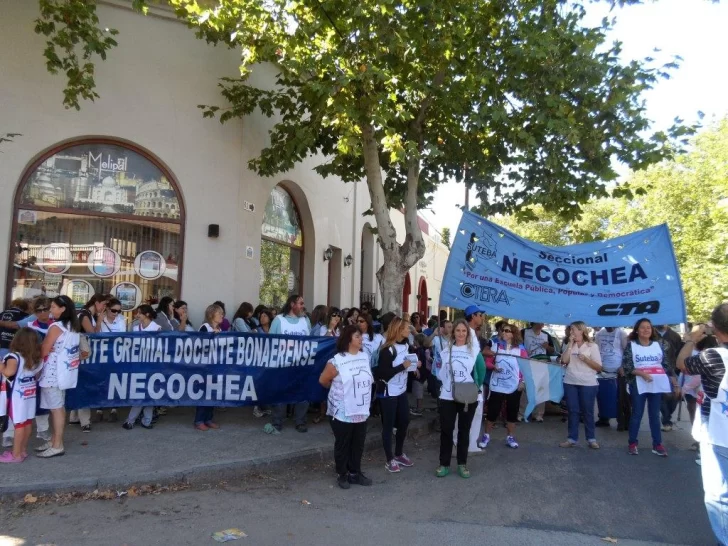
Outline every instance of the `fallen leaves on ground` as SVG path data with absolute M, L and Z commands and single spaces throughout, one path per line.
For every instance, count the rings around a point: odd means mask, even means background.
M 60 493 L 34 496 L 33 494 L 26 494 L 20 503 L 22 506 L 29 505 L 42 505 L 53 504 L 66 505 L 81 501 L 96 500 L 113 500 L 124 496 L 135 497 L 147 495 L 158 495 L 162 493 L 181 491 L 191 488 L 188 484 L 180 483 L 181 484 L 165 485 L 158 484 L 152 485 L 133 486 L 126 490 L 97 489 L 91 492 L 80 492 Z
M 309 501 L 304 499 L 304 500 L 301 501 L 301 504 L 306 505 L 311 505 L 311 501 L 310 503 Z

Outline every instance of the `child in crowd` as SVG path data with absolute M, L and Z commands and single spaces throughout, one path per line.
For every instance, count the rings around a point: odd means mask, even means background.
M 33 329 L 24 327 L 17 332 L 10 346 L 10 352 L 0 361 L 0 372 L 3 376 L 1 389 L 7 398 L 0 396 L 2 403 L 0 414 L 4 415 L 6 411 L 9 419 L 13 422 L 15 431 L 12 451 L 7 451 L 0 456 L 0 463 L 21 463 L 28 457 L 27 448 L 32 428 L 32 422 L 35 416 L 37 392 L 37 377 L 42 367 L 42 362 L 38 337 Z
M 430 383 L 432 374 L 432 344 L 427 335 L 419 333 L 414 336 L 414 345 L 417 356 L 422 365 L 414 374 L 412 381 L 412 392 L 416 400 L 416 407 L 409 410 L 412 416 L 421 416 L 423 412 L 423 403 L 425 387 L 425 383 Z

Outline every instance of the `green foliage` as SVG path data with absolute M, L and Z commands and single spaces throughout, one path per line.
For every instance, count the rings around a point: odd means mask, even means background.
M 261 273 L 264 276 L 260 285 L 259 300 L 262 303 L 271 307 L 282 307 L 289 295 L 288 286 L 288 277 L 290 270 L 290 257 L 291 249 L 287 246 L 264 240 L 261 243 L 260 255 Z
M 692 130 L 678 122 L 668 132 L 649 135 L 641 94 L 677 65 L 653 66 L 647 62 L 619 63 L 620 44 L 606 45 L 606 34 L 614 22 L 606 19 L 596 28 L 584 28 L 582 1 L 547 0 L 222 0 L 214 6 L 197 0 L 170 0 L 180 18 L 188 23 L 202 40 L 241 49 L 241 77 L 223 79 L 219 86 L 229 106 L 203 106 L 204 113 L 224 121 L 246 115 L 257 109 L 269 116 L 278 115 L 269 146 L 249 166 L 264 176 L 287 170 L 311 154 L 321 153 L 329 159 L 316 170 L 323 175 L 336 175 L 347 181 L 365 178 L 362 144 L 363 127 L 374 127 L 380 165 L 386 174 L 387 206 L 394 208 L 404 205 L 409 167 L 418 164 L 417 205 L 425 205 L 434 186 L 445 177 L 456 176 L 464 164 L 484 204 L 481 213 L 502 213 L 537 204 L 561 216 L 578 216 L 578 204 L 607 194 L 606 183 L 617 178 L 612 166 L 615 159 L 637 170 L 670 156 Z M 78 108 L 80 99 L 95 99 L 92 56 L 104 56 L 117 43 L 99 28 L 93 0 L 39 0 L 42 11 L 35 30 L 50 39 L 45 54 L 51 71 L 65 70 L 68 80 L 64 104 Z M 247 80 L 255 63 L 272 63 L 279 71 L 276 88 L 256 88 Z M 134 8 L 146 11 L 147 1 L 133 0 Z M 635 4 L 638 0 L 610 0 L 613 5 Z
M 93 59 L 96 55 L 105 61 L 107 51 L 118 44 L 112 37 L 119 33 L 113 29 L 102 29 L 98 27 L 99 20 L 96 14 L 96 2 L 84 0 L 39 0 L 40 16 L 36 21 L 35 32 L 48 38 L 44 54 L 49 72 L 55 74 L 62 70 L 67 79 L 63 102 L 66 108 L 80 109 L 79 100 L 93 100 L 99 97 L 95 90 L 94 67 Z
M 441 232 L 441 236 L 442 242 L 449 250 L 450 248 L 452 236 L 451 238 L 451 232 L 449 227 L 444 227 Z
M 516 215 L 491 217 L 493 221 L 526 238 L 550 245 L 562 245 L 611 238 L 663 223 L 668 223 L 681 274 L 689 318 L 694 321 L 707 319 L 714 306 L 728 297 L 728 169 L 728 118 L 696 137 L 692 152 L 671 161 L 666 161 L 633 175 L 627 183 L 636 193 L 632 198 L 622 197 L 595 200 L 583 206 L 581 218 L 571 222 L 549 214 L 538 206 L 531 211 L 537 220 L 521 220 Z

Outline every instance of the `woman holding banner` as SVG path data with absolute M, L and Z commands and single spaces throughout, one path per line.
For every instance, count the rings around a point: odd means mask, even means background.
M 373 481 L 361 472 L 361 463 L 365 444 L 373 381 L 368 353 L 362 350 L 362 335 L 355 326 L 351 325 L 344 328 L 337 341 L 337 354 L 326 365 L 319 379 L 320 384 L 329 390 L 327 415 L 330 416 L 330 424 L 335 437 L 334 455 L 338 485 L 343 489 L 349 489 L 351 483 L 369 487 Z
M 528 353 L 521 340 L 519 330 L 512 324 L 504 323 L 499 326 L 499 335 L 497 341 L 491 342 L 491 348 L 495 355 L 486 365 L 492 372 L 489 383 L 490 393 L 487 403 L 486 426 L 486 431 L 478 445 L 481 449 L 486 448 L 490 440 L 490 435 L 501 412 L 502 406 L 506 403 L 506 422 L 507 431 L 506 444 L 513 449 L 520 447 L 514 436 L 520 403 L 521 394 L 524 386 L 517 357 L 528 358 Z
M 586 440 L 590 449 L 600 449 L 595 436 L 595 428 L 594 409 L 598 388 L 597 374 L 602 371 L 602 363 L 598 345 L 590 340 L 587 327 L 584 322 L 579 321 L 571 324 L 569 343 L 562 354 L 561 361 L 566 368 L 566 373 L 564 379 L 564 392 L 567 403 L 568 413 L 568 435 L 567 440 L 559 445 L 564 448 L 571 448 L 576 446 L 578 440 L 580 416 L 583 416 Z
M 154 320 L 157 318 L 157 313 L 149 304 L 143 304 L 137 308 L 136 323 L 132 328 L 132 332 L 157 332 L 162 330 L 161 326 Z M 141 427 L 149 430 L 154 427 L 152 422 L 154 410 L 154 406 L 132 406 L 126 420 L 121 426 L 127 430 L 132 430 L 137 419 L 142 412 Z
M 206 308 L 205 315 L 205 321 L 199 329 L 200 332 L 213 333 L 219 333 L 221 330 L 221 325 L 224 318 L 224 312 L 223 308 L 216 304 L 212 304 Z M 194 421 L 194 428 L 201 431 L 206 431 L 210 429 L 220 429 L 219 425 L 213 421 L 214 411 L 214 407 L 210 406 L 197 406 Z
M 674 361 L 669 344 L 661 338 L 649 319 L 643 318 L 636 322 L 633 330 L 628 337 L 629 341 L 623 356 L 622 367 L 627 380 L 632 403 L 632 413 L 629 425 L 629 454 L 638 456 L 638 442 L 637 437 L 646 404 L 647 406 L 653 445 L 652 452 L 660 457 L 667 457 L 667 452 L 661 442 L 661 419 L 660 410 L 662 393 L 670 393 L 679 389 L 672 367 Z

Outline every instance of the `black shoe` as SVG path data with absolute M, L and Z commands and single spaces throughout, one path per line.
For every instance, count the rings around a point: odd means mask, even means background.
M 123 428 L 126 430 L 131 430 L 134 428 L 134 424 L 129 422 L 126 422 L 126 421 L 122 424 L 122 428 Z
M 109 420 L 111 422 L 117 422 L 118 420 L 118 413 L 116 410 L 112 410 L 110 413 Z
M 81 427 L 81 431 L 84 433 L 90 433 L 91 431 L 91 427 L 90 425 L 86 425 Z
M 301 433 L 306 433 L 308 430 L 307 426 L 304 424 L 299 424 L 300 425 L 296 425 L 295 430 Z
M 607 420 L 599 420 L 595 423 L 595 427 L 608 427 L 610 426 L 610 422 Z
M 347 474 L 338 475 L 337 482 L 340 488 L 345 489 L 349 489 L 350 485 Z
M 363 486 L 371 486 L 373 482 L 370 478 L 366 477 L 363 473 L 351 474 L 351 472 L 348 476 L 348 482 L 351 484 L 357 484 Z
M 142 428 L 147 429 L 152 429 L 154 426 L 154 424 L 152 423 L 148 425 L 145 425 L 142 421 L 141 426 Z

